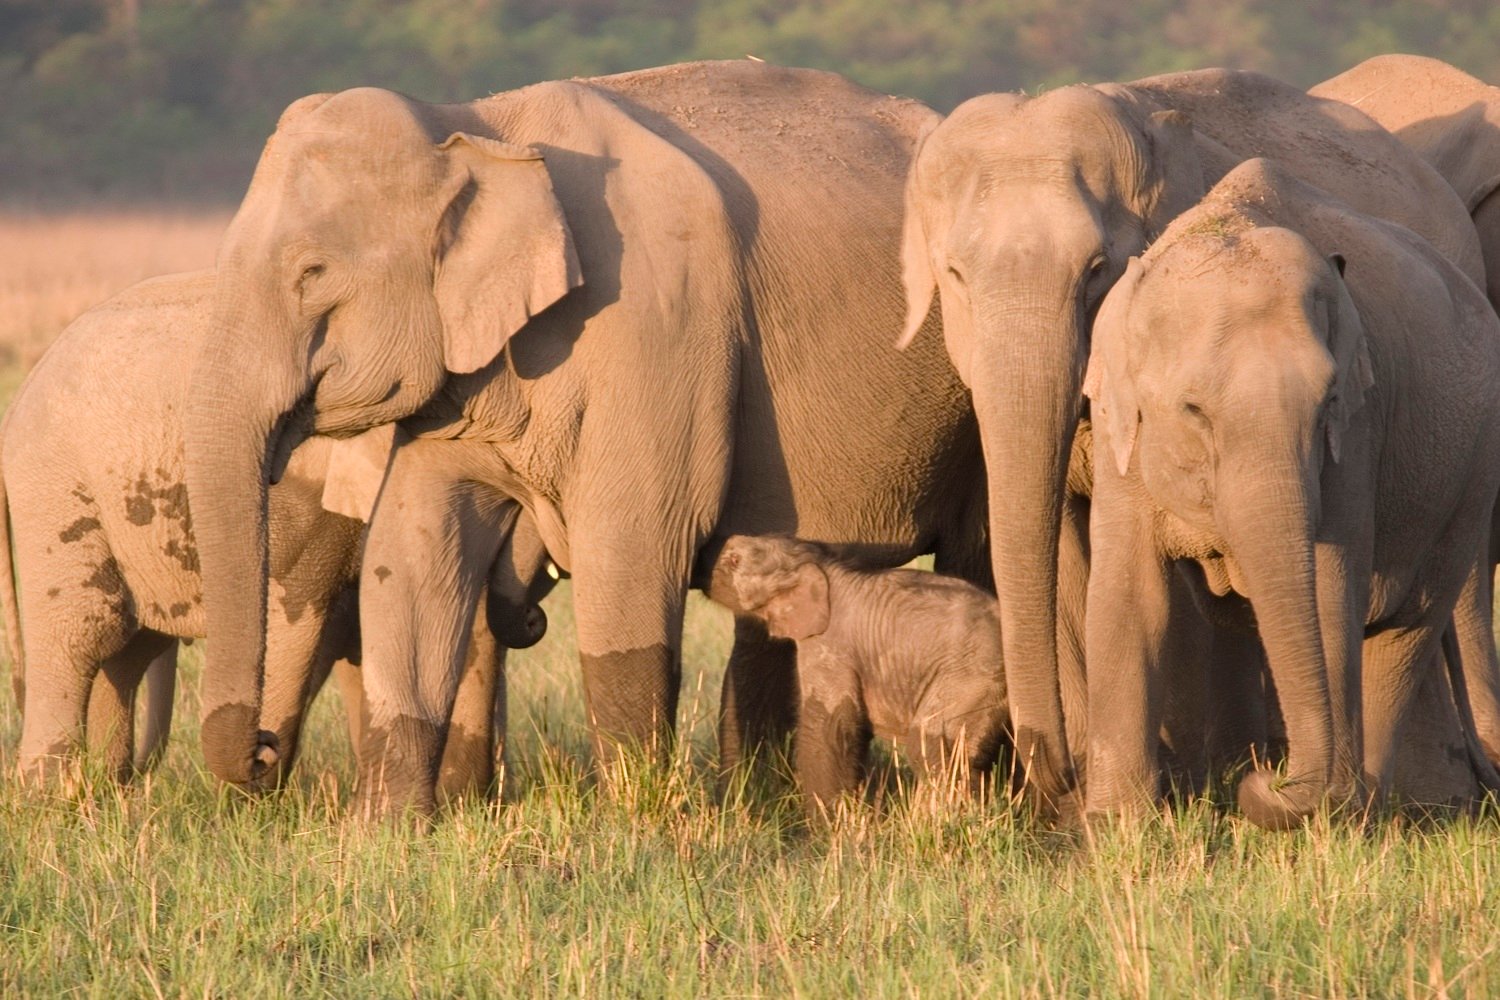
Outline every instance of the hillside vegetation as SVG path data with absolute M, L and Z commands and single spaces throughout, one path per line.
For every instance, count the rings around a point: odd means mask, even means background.
M 1379 52 L 1410 51 L 1444 58 L 1473 73 L 1500 80 L 1500 7 L 1485 0 L 1041 0 L 346 0 L 5 0 L 0 13 L 0 200 L 100 198 L 237 198 L 281 108 L 304 93 L 375 84 L 434 101 L 464 100 L 542 80 L 608 73 L 689 59 L 758 57 L 778 63 L 834 69 L 878 90 L 922 98 L 943 111 L 979 92 L 1122 79 L 1213 64 L 1266 71 L 1306 86 Z

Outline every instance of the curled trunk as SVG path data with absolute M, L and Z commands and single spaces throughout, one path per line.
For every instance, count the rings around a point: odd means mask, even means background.
M 1312 504 L 1300 469 L 1287 469 L 1285 463 L 1251 462 L 1242 475 L 1221 478 L 1219 496 L 1234 497 L 1234 510 L 1220 513 L 1221 529 L 1246 582 L 1285 721 L 1288 748 L 1284 776 L 1263 769 L 1246 775 L 1238 789 L 1239 807 L 1253 823 L 1267 829 L 1287 829 L 1300 824 L 1326 802 L 1330 789 L 1335 755 L 1332 699 L 1317 599 Z

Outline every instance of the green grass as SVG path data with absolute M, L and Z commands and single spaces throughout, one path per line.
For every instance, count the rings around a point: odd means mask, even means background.
M 335 691 L 324 692 L 293 787 L 249 804 L 220 791 L 202 769 L 195 738 L 197 647 L 186 656 L 178 725 L 164 766 L 132 788 L 90 780 L 72 794 L 24 792 L 8 780 L 0 790 L 0 995 L 192 995 L 840 996 L 844 995 L 1365 996 L 1493 995 L 1500 984 L 1500 826 L 1492 815 L 1428 829 L 1392 822 L 1367 830 L 1322 824 L 1294 834 L 1270 835 L 1198 802 L 1158 822 L 1112 829 L 1093 842 L 1034 829 L 995 802 L 937 814 L 903 795 L 899 772 L 880 806 L 858 810 L 827 838 L 800 831 L 795 801 L 763 792 L 723 808 L 715 804 L 710 771 L 719 677 L 731 627 L 727 615 L 695 596 L 689 614 L 681 745 L 669 770 L 623 776 L 615 793 L 602 794 L 590 779 L 566 585 L 549 602 L 553 631 L 541 645 L 512 658 L 510 802 L 462 807 L 425 836 L 347 818 L 353 772 Z M 12 769 L 17 719 L 6 713 L 0 767 Z

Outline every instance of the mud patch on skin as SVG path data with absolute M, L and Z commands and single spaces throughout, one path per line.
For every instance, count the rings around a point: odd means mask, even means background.
M 120 597 L 124 592 L 124 585 L 116 561 L 111 557 L 106 557 L 95 569 L 93 573 L 84 582 L 84 586 L 111 597 Z
M 172 618 L 180 618 L 185 616 L 191 611 L 191 605 L 185 602 L 178 602 L 171 605 L 169 612 Z
M 74 543 L 79 541 L 88 534 L 100 530 L 101 524 L 97 518 L 91 517 L 80 517 L 71 524 L 59 534 L 59 539 L 65 543 Z
M 195 574 L 199 574 L 201 569 L 198 554 L 193 546 L 173 538 L 167 542 L 163 549 L 164 554 L 176 560 L 185 571 Z
M 643 753 L 663 763 L 669 760 L 675 726 L 681 669 L 668 647 L 661 643 L 648 647 L 596 655 L 580 654 L 584 685 L 586 714 L 592 730 L 597 765 L 604 766 L 616 761 L 623 752 Z
M 186 484 L 168 481 L 164 470 L 158 469 L 157 474 L 163 481 L 162 485 L 154 487 L 144 476 L 139 477 L 125 497 L 126 516 L 130 523 L 142 526 L 150 524 L 157 514 L 183 525 L 185 530 L 191 531 Z
M 461 799 L 487 798 L 494 779 L 494 756 L 489 732 L 477 732 L 461 726 L 449 726 L 435 793 L 439 803 L 447 806 Z
M 392 571 L 385 565 L 377 566 L 373 571 L 379 583 L 384 583 L 386 579 L 392 575 Z

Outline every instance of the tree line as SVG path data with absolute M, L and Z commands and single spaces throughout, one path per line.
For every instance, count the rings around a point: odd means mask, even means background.
M 1436 56 L 1500 83 L 1500 7 L 1489 0 L 1046 0 L 328 0 L 0 0 L 0 201 L 96 198 L 233 199 L 243 190 L 262 143 L 283 106 L 302 94 L 361 85 L 383 85 L 426 100 L 464 100 L 542 80 L 609 73 L 691 59 L 757 57 L 776 63 L 833 69 L 881 91 L 918 97 L 944 111 L 977 92 L 1054 87 L 1076 81 L 1128 80 L 1155 73 L 1214 65 L 1262 70 L 1306 86 L 1379 52 L 1406 51 Z

